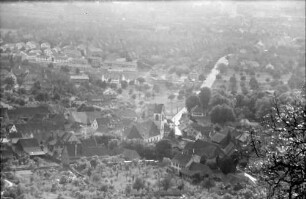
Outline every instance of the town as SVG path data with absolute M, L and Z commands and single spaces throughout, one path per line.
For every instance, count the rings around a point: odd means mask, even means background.
M 224 2 L 217 5 L 208 3 L 177 3 L 177 10 L 164 7 L 163 4 L 128 3 L 50 3 L 47 10 L 42 3 L 1 4 L 1 36 L 0 40 L 1 86 L 1 198 L 60 198 L 64 199 L 113 198 L 264 198 L 267 194 L 260 171 L 264 161 L 259 153 L 275 139 L 272 133 L 273 126 L 266 127 L 264 120 L 276 103 L 291 103 L 305 96 L 305 20 L 303 8 L 299 9 L 293 3 L 282 16 L 279 12 L 285 10 L 282 4 L 272 8 L 270 4 L 266 4 L 269 14 L 263 14 L 262 8 L 241 3 L 232 4 Z M 76 15 L 84 10 L 85 14 L 76 22 Z M 212 8 L 205 13 L 200 12 L 205 8 Z M 59 6 L 66 11 L 56 10 Z

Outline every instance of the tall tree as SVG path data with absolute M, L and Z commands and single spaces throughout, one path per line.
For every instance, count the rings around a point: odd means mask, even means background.
M 211 112 L 210 113 L 210 117 L 212 122 L 215 123 L 223 124 L 227 122 L 231 122 L 235 121 L 236 118 L 234 112 L 232 108 L 225 104 L 221 105 L 218 105 L 212 108 Z
M 264 129 L 252 132 L 262 136 L 251 136 L 253 145 L 257 155 L 261 158 L 262 165 L 259 174 L 263 180 L 268 186 L 268 198 L 303 198 L 306 194 L 305 184 L 306 182 L 306 104 L 305 100 L 300 95 L 292 104 L 281 104 L 277 98 L 273 99 L 273 108 L 270 114 L 264 118 Z M 263 132 L 267 132 L 264 135 Z
M 199 94 L 199 101 L 201 105 L 204 110 L 208 109 L 209 102 L 211 97 L 211 92 L 210 88 L 206 87 L 202 88 Z
M 193 95 L 191 96 L 190 96 L 186 99 L 185 104 L 186 107 L 189 112 L 191 111 L 191 109 L 197 105 L 199 105 L 199 98 L 197 96 Z
M 255 77 L 254 76 L 250 78 L 249 85 L 252 90 L 257 90 L 259 88 L 259 84 Z

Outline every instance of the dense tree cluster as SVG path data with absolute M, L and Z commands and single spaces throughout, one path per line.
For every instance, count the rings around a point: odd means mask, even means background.
M 264 118 L 264 130 L 254 131 L 253 133 L 262 136 L 253 136 L 253 142 L 257 154 L 261 159 L 263 163 L 259 171 L 256 171 L 256 174 L 260 175 L 262 180 L 268 184 L 268 196 L 272 198 L 303 198 L 306 194 L 305 190 L 306 176 L 306 161 L 306 121 L 306 106 L 305 99 L 298 98 L 292 103 L 283 104 L 276 98 L 274 99 L 272 112 Z

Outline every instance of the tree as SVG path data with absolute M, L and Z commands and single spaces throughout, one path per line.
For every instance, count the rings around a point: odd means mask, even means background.
M 169 188 L 170 188 L 172 184 L 171 183 L 171 177 L 170 176 L 166 176 L 160 183 L 160 184 L 163 188 L 166 192 Z
M 33 90 L 40 90 L 41 89 L 41 85 L 39 81 L 35 81 L 35 83 L 33 85 Z
M 10 76 L 11 77 L 7 77 L 4 79 L 4 83 L 8 85 L 12 88 L 13 87 L 15 83 L 14 78 Z
M 232 121 L 232 122 L 235 121 L 236 118 L 234 112 L 232 108 L 225 104 L 221 105 L 218 105 L 212 108 L 211 112 L 210 113 L 211 122 L 215 123 L 224 124 L 224 123 Z
M 122 89 L 120 87 L 118 90 L 117 88 L 117 93 L 120 94 L 122 94 Z
M 220 72 L 222 74 L 226 73 L 227 71 L 227 67 L 224 63 L 220 63 L 217 68 Z
M 48 65 L 48 69 L 49 68 L 53 69 L 54 67 L 53 63 L 49 63 Z
M 207 189 L 210 190 L 210 188 L 211 188 L 215 186 L 215 181 L 214 183 L 213 179 L 209 178 L 207 178 L 203 181 L 202 182 L 202 187 Z
M 115 89 L 113 90 L 117 89 L 117 84 L 115 83 L 111 83 L 110 86 L 110 88 Z
M 69 70 L 68 66 L 62 66 L 60 70 L 66 73 L 69 73 L 70 70 Z
M 137 77 L 137 81 L 141 84 L 142 84 L 146 81 L 145 80 L 143 77 L 139 77 L 138 79 Z
M 232 173 L 236 171 L 236 162 L 230 157 L 225 157 L 221 159 L 219 159 L 218 164 L 219 167 L 221 171 L 225 174 Z
M 218 93 L 214 95 L 213 96 L 210 102 L 210 106 L 213 107 L 217 105 L 227 104 L 228 106 L 230 103 L 230 101 L 225 97 Z
M 126 81 L 121 81 L 121 87 L 122 89 L 126 89 L 128 86 L 128 82 Z
M 40 92 L 35 96 L 35 100 L 40 101 L 48 101 L 49 99 L 50 98 L 48 93 L 44 92 Z
M 266 97 L 256 100 L 255 107 L 256 112 L 256 116 L 257 118 L 261 118 L 266 115 L 270 113 L 271 109 L 271 99 L 267 97 Z
M 157 157 L 161 160 L 162 159 L 165 157 L 170 158 L 172 157 L 172 149 L 171 145 L 168 140 L 162 140 L 157 143 L 156 144 L 155 148 Z
M 136 179 L 133 185 L 133 189 L 136 189 L 138 191 L 143 188 L 144 188 L 144 184 L 143 180 L 139 179 L 141 178 L 136 178 Z
M 232 92 L 235 91 L 237 91 L 237 80 L 235 75 L 231 76 L 229 80 L 230 84 L 229 87 Z
M 303 198 L 306 194 L 304 186 L 306 182 L 306 141 L 305 143 L 306 137 L 306 101 L 301 96 L 297 96 L 294 102 L 286 104 L 281 104 L 277 98 L 273 98 L 273 108 L 270 114 L 263 119 L 264 129 L 251 131 L 252 134 L 256 134 L 260 133 L 262 136 L 262 132 L 268 132 L 261 139 L 257 136 L 251 136 L 254 148 L 256 154 L 260 157 L 263 164 L 259 173 L 265 183 L 266 181 L 268 188 L 268 198 Z M 267 137 L 269 137 L 269 141 L 267 142 Z
M 257 90 L 259 88 L 259 84 L 255 77 L 253 76 L 250 78 L 249 85 L 252 90 Z
M 203 109 L 207 109 L 208 107 L 211 96 L 211 92 L 210 88 L 206 87 L 205 87 L 203 88 L 202 88 L 199 94 L 199 101 Z
M 217 74 L 216 77 L 217 80 L 221 80 L 222 79 L 222 75 L 221 74 Z
M 185 104 L 186 107 L 189 112 L 191 111 L 191 109 L 197 105 L 199 105 L 199 98 L 195 95 L 191 95 L 193 96 L 190 96 L 186 99 Z
M 160 91 L 160 87 L 158 85 L 154 85 L 153 87 L 153 91 L 157 93 L 161 92 Z
M 126 196 L 127 194 L 128 196 L 131 192 L 131 186 L 129 185 L 127 185 L 125 189 Z
M 204 81 L 206 79 L 204 75 L 202 74 L 200 74 L 198 78 L 200 82 L 201 81 Z

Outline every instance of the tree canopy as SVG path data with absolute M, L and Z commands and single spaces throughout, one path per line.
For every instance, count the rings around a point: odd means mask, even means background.
M 213 108 L 210 113 L 211 122 L 216 123 L 223 124 L 227 122 L 234 121 L 236 120 L 234 112 L 232 108 L 225 104 L 222 105 L 218 105 L 214 107 Z
M 199 101 L 203 109 L 207 109 L 208 107 L 211 96 L 211 92 L 210 88 L 206 87 L 205 87 L 203 88 L 202 88 L 199 94 Z
M 195 95 L 191 95 L 193 96 L 190 96 L 186 99 L 185 104 L 186 107 L 188 111 L 192 111 L 190 110 L 197 105 L 199 105 L 199 98 Z
M 263 181 L 267 183 L 268 187 L 268 196 L 271 198 L 303 198 L 306 193 L 304 186 L 306 182 L 306 121 L 306 105 L 305 100 L 300 97 L 292 103 L 285 104 L 281 104 L 279 100 L 275 98 L 273 101 L 273 108 L 271 113 L 264 118 L 264 129 L 258 130 L 254 130 L 253 133 L 260 134 L 262 139 L 257 140 L 257 136 L 253 136 L 254 147 L 263 164 L 260 169 L 258 174 L 262 177 Z M 261 132 L 266 132 L 263 136 Z M 266 141 L 268 136 L 270 141 Z

